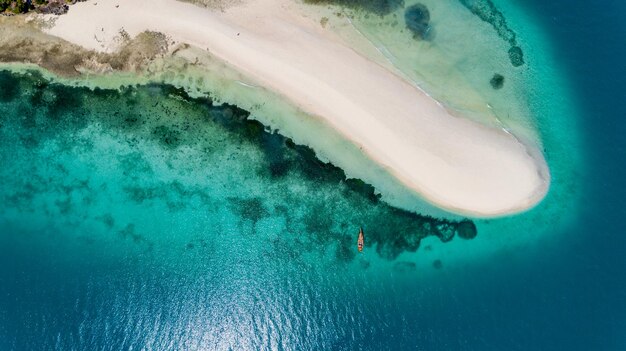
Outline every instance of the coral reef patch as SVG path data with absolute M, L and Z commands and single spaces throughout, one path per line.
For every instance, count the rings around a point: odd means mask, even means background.
M 510 46 L 508 53 L 511 64 L 515 67 L 519 67 L 524 65 L 523 53 L 517 42 L 517 35 L 508 25 L 502 12 L 498 10 L 492 1 L 488 0 L 459 0 L 462 5 L 464 6 L 483 21 L 489 23 L 503 40 L 507 42 Z
M 366 250 L 373 250 L 383 259 L 393 260 L 404 252 L 416 252 L 423 238 L 435 236 L 445 243 L 457 236 L 468 240 L 476 236 L 476 227 L 470 220 L 454 221 L 430 217 L 392 207 L 380 200 L 375 188 L 358 179 L 348 179 L 340 168 L 319 159 L 311 148 L 297 144 L 251 118 L 250 113 L 232 105 L 215 103 L 211 98 L 191 98 L 183 89 L 158 84 L 124 87 L 118 90 L 94 89 L 67 86 L 50 81 L 33 71 L 21 75 L 0 70 L 0 87 L 11 87 L 0 94 L 0 114 L 3 118 L 0 130 L 0 158 L 14 159 L 0 173 L 6 183 L 0 190 L 0 212 L 37 213 L 75 227 L 90 223 L 127 241 L 148 248 L 154 247 L 154 220 L 142 224 L 127 213 L 160 213 L 159 218 L 182 216 L 188 221 L 202 220 L 202 227 L 211 228 L 212 235 L 200 238 L 207 242 L 232 235 L 232 231 L 222 232 L 220 228 L 233 223 L 229 218 L 239 218 L 237 233 L 251 233 L 266 238 L 270 255 L 293 257 L 310 252 L 332 252 L 338 262 L 350 262 L 356 258 L 356 235 L 361 225 L 366 232 Z M 127 208 L 116 212 L 108 209 L 120 207 Z M 404 269 L 413 265 L 401 264 Z

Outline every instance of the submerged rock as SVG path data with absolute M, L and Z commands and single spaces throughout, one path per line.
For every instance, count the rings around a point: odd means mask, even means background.
M 415 39 L 429 40 L 431 36 L 431 27 L 429 23 L 430 21 L 430 14 L 428 8 L 424 5 L 419 3 L 408 7 L 405 11 L 405 22 L 408 29 L 412 32 Z
M 472 239 L 476 237 L 477 233 L 477 229 L 475 225 L 472 221 L 468 220 L 464 220 L 457 224 L 457 233 L 460 238 L 465 239 Z
M 512 46 L 508 51 L 509 58 L 511 63 L 514 67 L 518 67 L 524 65 L 523 53 L 521 48 L 518 46 Z
M 504 81 L 504 76 L 501 75 L 497 73 L 493 75 L 493 76 L 490 80 L 490 85 L 491 85 L 493 89 L 500 89 L 503 87 Z

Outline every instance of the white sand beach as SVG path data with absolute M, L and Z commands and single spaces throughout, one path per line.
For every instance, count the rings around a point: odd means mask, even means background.
M 186 43 L 209 52 L 252 79 L 255 83 L 279 94 L 305 112 L 322 120 L 360 147 L 367 156 L 384 167 L 407 187 L 437 206 L 458 213 L 484 217 L 505 215 L 529 209 L 544 197 L 549 187 L 550 177 L 547 165 L 538 147 L 517 138 L 505 130 L 485 126 L 458 115 L 391 71 L 358 53 L 347 43 L 312 19 L 300 13 L 301 7 L 286 0 L 254 0 L 222 10 L 210 10 L 174 0 L 93 0 L 73 5 L 68 14 L 59 17 L 47 32 L 84 47 L 100 51 L 111 51 L 116 48 L 115 39 L 122 29 L 133 36 L 147 30 L 162 32 L 178 43 Z

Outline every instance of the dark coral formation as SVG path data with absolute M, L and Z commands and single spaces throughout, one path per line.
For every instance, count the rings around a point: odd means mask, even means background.
M 504 16 L 490 0 L 459 0 L 462 4 L 483 21 L 488 23 L 495 29 L 499 36 L 509 44 L 510 48 L 508 52 L 511 63 L 514 67 L 518 67 L 524 65 L 523 53 L 517 42 L 516 33 L 508 27 Z
M 512 46 L 508 51 L 508 55 L 511 63 L 514 67 L 518 67 L 523 65 L 524 63 L 523 53 L 520 47 L 518 46 Z
M 491 85 L 493 89 L 500 89 L 503 87 L 504 81 L 504 76 L 501 75 L 497 73 L 493 75 L 493 76 L 490 80 L 490 85 Z
M 457 224 L 457 233 L 460 238 L 465 239 L 471 239 L 475 238 L 477 234 L 477 230 L 475 225 L 472 221 L 466 220 L 464 220 Z
M 432 39 L 432 32 L 430 24 L 430 13 L 428 9 L 425 5 L 419 3 L 411 6 L 406 9 L 404 17 L 407 28 L 413 33 L 413 37 L 417 39 Z
M 170 148 L 175 148 L 179 146 L 181 142 L 181 138 L 180 131 L 174 129 L 170 129 L 170 128 L 164 125 L 160 125 L 153 129 L 153 134 L 159 139 L 162 144 Z M 130 122 L 132 124 L 134 124 L 134 121 L 131 117 Z
M 231 198 L 227 200 L 231 203 L 231 208 L 237 213 L 244 219 L 252 221 L 255 224 L 262 219 L 270 215 L 269 211 L 266 208 L 261 198 L 256 197 L 252 198 Z

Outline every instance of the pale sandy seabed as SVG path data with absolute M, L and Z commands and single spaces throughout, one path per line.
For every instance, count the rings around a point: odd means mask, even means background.
M 558 75 L 553 73 L 539 77 L 543 71 L 526 67 L 515 69 L 509 66 L 504 47 L 498 47 L 499 40 L 489 33 L 488 26 L 475 18 L 461 6 L 453 2 L 423 1 L 430 9 L 437 36 L 431 41 L 417 41 L 398 29 L 403 27 L 401 10 L 381 18 L 332 6 L 315 6 L 295 5 L 313 21 L 320 22 L 320 27 L 350 41 L 359 53 L 395 72 L 414 84 L 423 88 L 453 111 L 457 111 L 465 117 L 493 126 L 506 128 L 528 143 L 542 145 L 537 130 L 551 132 L 555 122 L 542 122 L 537 109 L 532 110 L 528 105 L 534 91 L 528 92 L 529 80 L 538 79 L 559 86 Z M 92 64 L 83 64 L 81 70 L 96 73 L 69 80 L 73 83 L 113 87 L 136 82 L 160 81 L 184 87 L 193 94 L 201 95 L 207 92 L 223 101 L 233 103 L 252 112 L 254 117 L 300 143 L 313 146 L 322 159 L 327 159 L 343 168 L 349 176 L 360 178 L 375 185 L 384 195 L 383 199 L 397 206 L 429 214 L 449 217 L 453 215 L 430 205 L 408 191 L 382 167 L 370 161 L 355 145 L 317 118 L 313 118 L 275 93 L 263 88 L 246 74 L 238 71 L 212 56 L 210 51 L 185 46 L 169 40 L 166 54 L 152 56 L 140 70 L 141 76 L 112 69 L 106 64 L 97 64 L 98 59 L 91 59 Z M 563 206 L 565 195 L 563 187 L 572 187 L 571 175 L 563 175 L 569 170 L 548 157 L 553 177 L 559 180 L 539 209 L 524 215 L 521 228 L 515 217 L 489 222 L 479 222 L 479 239 L 461 245 L 444 244 L 438 250 L 449 250 L 451 258 L 464 250 L 465 256 L 501 248 L 518 247 L 530 238 L 536 239 L 540 231 L 530 229 L 553 222 L 575 205 Z M 116 27 L 114 30 L 102 31 L 97 43 L 102 51 L 114 52 L 128 39 Z M 549 64 L 549 54 L 537 54 L 538 44 L 547 45 L 535 27 L 527 22 L 519 22 L 526 24 L 538 42 L 527 53 L 534 65 Z M 495 72 L 505 75 L 506 81 L 503 89 L 495 91 L 488 85 L 488 78 Z M 571 146 L 576 137 L 558 135 L 555 143 L 562 143 L 565 137 Z M 501 235 L 512 225 L 516 226 L 516 235 Z M 573 113 L 563 106 L 561 113 Z M 543 143 L 548 144 L 555 139 L 547 138 Z M 108 1 L 100 1 L 98 6 L 104 6 Z M 422 259 L 429 261 L 422 252 Z M 553 105 L 543 107 L 553 109 Z M 565 163 L 571 162 L 560 158 Z

